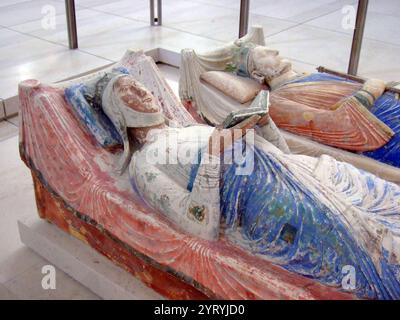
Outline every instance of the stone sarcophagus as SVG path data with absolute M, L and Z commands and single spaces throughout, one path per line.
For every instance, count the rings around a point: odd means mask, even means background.
M 127 174 L 118 175 L 112 167 L 121 152 L 121 147 L 113 146 L 106 148 L 98 144 L 103 134 L 98 130 L 96 139 L 87 129 L 97 120 L 86 114 L 86 122 L 79 121 L 76 113 L 67 102 L 64 91 L 65 87 L 84 81 L 90 81 L 90 76 L 57 86 L 44 85 L 34 79 L 20 83 L 19 94 L 21 107 L 20 138 L 20 153 L 23 160 L 31 170 L 34 183 L 38 212 L 41 218 L 45 219 L 94 248 L 168 299 L 203 299 L 210 298 L 233 299 L 353 299 L 353 295 L 287 270 L 228 241 L 222 229 L 217 241 L 209 241 L 185 232 L 156 210 L 152 209 L 132 187 Z M 128 70 L 130 75 L 150 90 L 167 118 L 181 127 L 197 123 L 174 95 L 166 82 L 160 74 L 154 61 L 142 53 L 128 52 L 118 65 Z

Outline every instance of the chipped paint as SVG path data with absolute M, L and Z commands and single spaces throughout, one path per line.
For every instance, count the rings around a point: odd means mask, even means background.
M 102 160 L 106 164 L 112 163 L 114 155 L 100 147 L 88 131 L 78 124 L 76 117 L 67 107 L 62 91 L 43 85 L 33 87 L 28 83 L 21 83 L 20 94 L 22 119 L 21 124 L 21 156 L 32 171 L 35 183 L 35 193 L 40 215 L 68 232 L 81 232 L 82 224 L 86 231 L 84 236 L 91 246 L 130 270 L 133 275 L 151 270 L 151 283 L 145 283 L 167 297 L 184 298 L 205 297 L 231 299 L 344 299 L 352 296 L 293 273 L 234 245 L 223 236 L 217 241 L 209 241 L 188 235 L 146 204 L 135 190 L 126 190 L 118 186 L 119 180 L 128 178 L 115 176 L 106 170 L 107 165 L 98 165 Z M 163 106 L 171 105 L 167 112 L 178 115 L 173 119 L 183 126 L 193 120 L 170 91 L 172 96 L 166 94 Z M 146 77 L 155 79 L 148 86 L 164 92 L 163 88 L 169 88 L 156 70 L 155 63 L 136 54 L 134 61 L 147 65 Z M 34 99 L 37 94 L 41 94 L 43 99 Z M 150 281 L 149 277 L 144 276 L 143 281 Z

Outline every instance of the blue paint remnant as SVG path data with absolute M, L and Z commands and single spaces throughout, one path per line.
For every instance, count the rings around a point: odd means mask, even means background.
M 122 144 L 122 140 L 109 119 L 102 110 L 94 109 L 87 101 L 84 96 L 87 90 L 86 84 L 76 84 L 65 89 L 65 96 L 69 104 L 78 118 L 86 127 L 100 145 L 105 148 L 110 148 Z
M 285 84 L 304 83 L 310 82 L 329 81 L 335 81 L 346 82 L 355 83 L 355 81 L 338 76 L 326 73 L 315 73 L 313 74 L 307 75 L 307 76 L 295 79 L 288 82 Z
M 384 254 L 380 257 L 381 274 L 376 268 L 366 250 L 358 245 L 354 235 L 346 226 L 338 216 L 327 207 L 308 190 L 307 186 L 294 177 L 280 161 L 273 154 L 269 154 L 254 148 L 254 170 L 249 176 L 235 175 L 235 164 L 223 165 L 220 195 L 221 215 L 227 229 L 240 235 L 240 242 L 254 253 L 262 255 L 268 260 L 281 266 L 288 270 L 319 281 L 325 284 L 341 288 L 343 276 L 342 271 L 344 266 L 354 266 L 356 273 L 356 287 L 353 293 L 362 298 L 400 299 L 400 266 L 391 264 L 388 256 Z M 376 188 L 373 181 L 376 177 L 360 170 L 360 174 L 370 176 L 368 187 L 372 189 Z M 379 214 L 379 198 L 368 214 Z M 400 187 L 387 182 L 388 188 L 397 188 L 396 194 L 400 199 Z M 344 178 L 338 175 L 337 180 Z M 383 221 L 385 215 L 381 212 Z
M 197 155 L 197 161 L 194 161 L 192 165 L 191 166 L 189 177 L 189 180 L 187 186 L 187 190 L 190 192 L 192 192 L 194 184 L 195 181 L 198 173 L 201 162 L 202 154 L 204 150 L 203 149 L 199 149 Z
M 384 95 L 377 99 L 371 111 L 376 117 L 382 121 L 392 129 L 395 133 L 391 140 L 384 146 L 376 150 L 363 153 L 365 155 L 374 159 L 388 164 L 396 167 L 400 167 L 400 100 L 396 98 L 394 94 L 387 91 Z
M 129 70 L 126 68 L 122 66 L 118 66 L 120 67 L 114 67 L 112 70 L 112 72 L 119 72 L 125 74 L 129 75 L 127 74 L 129 74 Z
M 391 140 L 384 146 L 376 150 L 362 153 L 364 155 L 379 161 L 396 167 L 400 167 L 400 100 L 396 98 L 394 94 L 390 92 L 387 92 L 376 100 L 370 111 L 374 115 L 392 129 L 395 133 Z M 330 81 L 353 82 L 353 81 L 333 75 L 324 73 L 316 73 L 305 77 L 288 82 L 287 84 L 298 83 L 302 83 L 324 81 Z
M 92 135 L 101 146 L 105 148 L 111 148 L 122 145 L 122 140 L 111 121 L 103 111 L 92 107 L 85 98 L 89 91 L 93 91 L 95 89 L 83 83 L 75 84 L 65 89 L 65 95 L 66 99 L 81 123 L 83 123 Z M 128 70 L 123 67 L 118 67 L 111 70 L 114 72 L 118 72 L 126 74 L 129 74 Z

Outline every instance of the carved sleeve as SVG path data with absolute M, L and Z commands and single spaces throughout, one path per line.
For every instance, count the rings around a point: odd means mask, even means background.
M 188 188 L 189 196 L 187 206 L 187 214 L 188 218 L 204 226 L 205 230 L 205 237 L 209 240 L 213 240 L 218 238 L 220 217 L 219 189 L 220 177 L 220 159 L 207 153 L 204 153 L 197 171 L 196 173 L 192 171 L 196 171 L 195 166 L 192 170 Z M 195 173 L 193 185 L 190 183 Z
M 220 216 L 219 195 L 219 178 L 220 167 L 219 158 L 213 157 L 203 152 L 201 159 L 200 164 L 192 166 L 191 175 L 187 186 L 182 185 L 177 179 L 169 174 L 160 166 L 151 164 L 138 157 L 134 156 L 130 168 L 130 174 L 134 181 L 141 195 L 146 201 L 151 206 L 172 221 L 180 228 L 189 233 L 207 240 L 217 240 L 219 233 Z

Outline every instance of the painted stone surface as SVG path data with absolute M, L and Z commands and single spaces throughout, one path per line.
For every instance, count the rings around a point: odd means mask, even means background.
M 188 235 L 167 219 L 146 205 L 135 191 L 131 189 L 127 177 L 117 175 L 113 173 L 112 166 L 116 159 L 115 155 L 102 148 L 85 127 L 80 124 L 65 99 L 62 89 L 45 86 L 33 80 L 20 84 L 21 118 L 21 156 L 33 172 L 35 178 L 37 201 L 40 214 L 70 233 L 87 241 L 98 250 L 109 256 L 113 250 L 119 250 L 120 246 L 131 249 L 155 268 L 168 273 L 168 276 L 154 270 L 148 273 L 132 272 L 150 286 L 156 282 L 147 279 L 151 273 L 157 281 L 157 291 L 173 298 L 184 298 L 203 297 L 198 291 L 211 298 L 238 299 L 343 299 L 354 297 L 290 272 L 246 251 L 235 246 L 222 235 L 218 241 L 209 241 Z M 154 64 L 143 58 L 151 65 L 150 71 L 146 67 L 148 79 L 162 85 L 151 85 L 160 104 L 165 112 L 171 116 L 178 124 L 193 123 L 193 118 L 186 113 L 179 102 L 175 104 L 172 97 L 164 100 L 165 92 L 170 90 L 158 75 L 148 76 Z M 186 289 L 185 284 L 173 286 L 170 273 L 198 290 Z M 99 232 L 95 232 L 90 226 L 95 226 Z M 186 291 L 172 293 L 169 290 Z M 157 90 L 164 93 L 157 96 Z M 132 61 L 137 63 L 138 56 Z
M 54 224 L 61 229 L 82 241 L 104 255 L 116 264 L 120 266 L 154 290 L 169 299 L 209 299 L 206 295 L 195 288 L 196 284 L 190 284 L 183 281 L 171 270 L 160 265 L 156 261 L 152 261 L 116 238 L 106 230 L 102 229 L 95 221 L 72 209 L 60 198 L 50 192 L 33 173 L 32 175 L 34 183 L 36 200 L 40 217 Z M 212 296 L 211 291 L 208 295 Z
M 400 187 L 325 155 L 318 158 L 294 155 L 282 151 L 274 144 L 258 136 L 251 139 L 253 128 L 233 144 L 225 144 L 224 149 L 207 147 L 212 138 L 221 133 L 229 134 L 230 130 L 220 131 L 214 127 L 194 125 L 182 128 L 171 127 L 159 118 L 161 111 L 149 90 L 129 75 L 117 75 L 111 78 L 102 95 L 103 109 L 119 130 L 126 130 L 125 123 L 136 145 L 129 167 L 129 175 L 132 186 L 146 203 L 187 233 L 203 239 L 217 241 L 221 232 L 225 233 L 230 241 L 250 252 L 277 264 L 289 270 L 335 287 L 343 286 L 344 269 L 352 267 L 357 278 L 353 290 L 358 296 L 368 298 L 395 299 L 400 297 L 400 285 L 397 273 L 400 263 L 399 239 L 398 235 L 400 212 Z M 263 115 L 258 117 L 253 125 L 268 120 L 268 91 L 261 91 L 255 101 Z M 243 154 L 232 161 L 220 161 L 221 156 L 227 160 L 233 150 L 233 155 Z
M 192 115 L 196 113 L 210 123 L 216 125 L 222 122 L 229 112 L 247 107 L 249 104 L 241 104 L 200 80 L 202 74 L 209 71 L 231 71 L 241 76 L 245 76 L 269 85 L 271 89 L 271 101 L 270 112 L 271 118 L 282 131 L 292 152 L 315 156 L 327 153 L 339 160 L 345 161 L 393 182 L 400 183 L 400 140 L 400 125 L 397 120 L 400 112 L 400 101 L 396 95 L 390 92 L 383 93 L 385 87 L 383 82 L 376 80 L 367 81 L 364 85 L 328 74 L 317 74 L 307 75 L 299 74 L 292 70 L 290 62 L 280 57 L 277 51 L 264 48 L 263 28 L 255 27 L 243 38 L 222 48 L 198 55 L 193 50 L 185 49 L 181 54 L 180 96 L 185 105 L 190 105 Z M 253 53 L 248 47 L 259 50 Z

